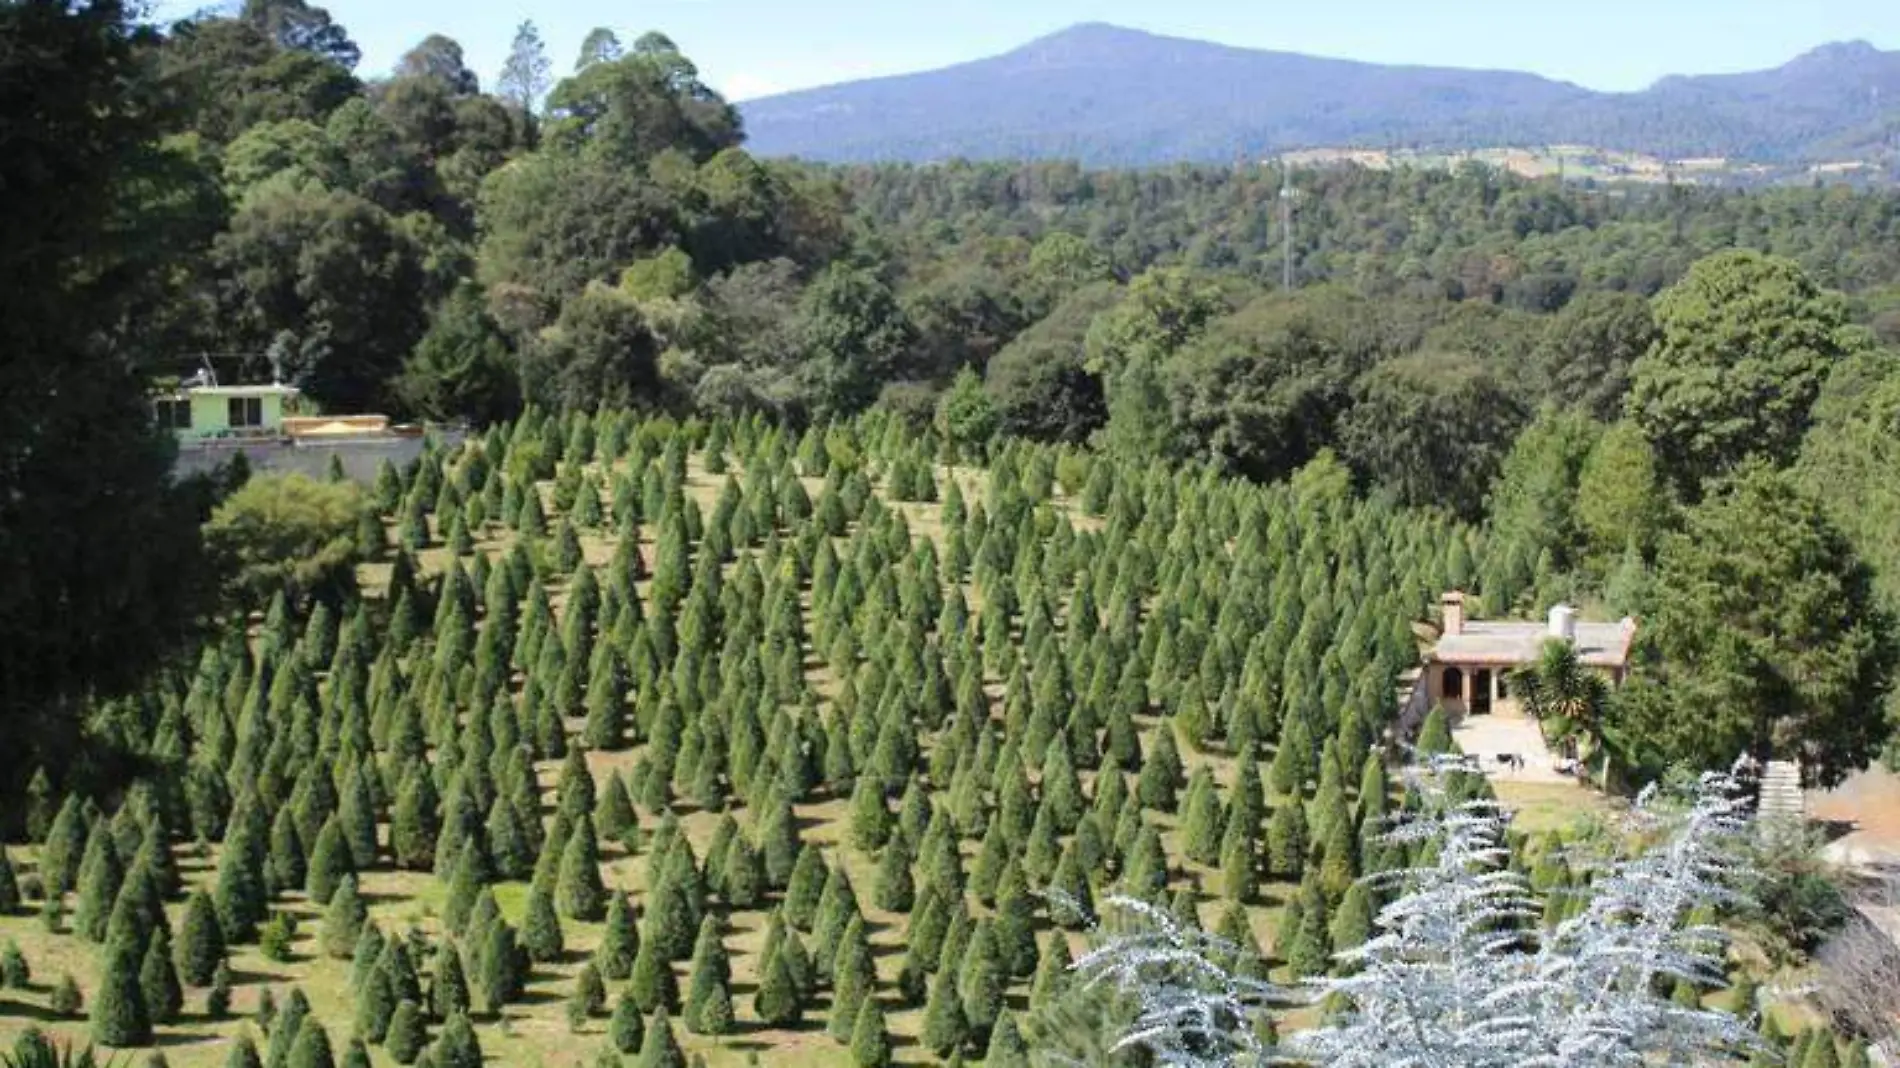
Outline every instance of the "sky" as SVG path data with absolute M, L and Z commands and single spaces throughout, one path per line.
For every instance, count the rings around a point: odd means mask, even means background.
M 469 65 L 490 87 L 519 21 L 532 17 L 540 30 L 558 77 L 569 70 L 582 37 L 594 26 L 612 27 L 626 43 L 652 28 L 666 33 L 696 65 L 705 81 L 734 100 L 872 76 L 933 68 L 999 53 L 1075 23 L 1094 21 L 1229 44 L 1379 62 L 1526 70 L 1601 90 L 1634 91 L 1669 73 L 1712 73 L 1771 68 L 1821 43 L 1862 38 L 1884 49 L 1900 49 L 1900 2 L 1887 0 L 1600 0 L 1556 5 L 1514 0 L 952 0 L 651 0 L 640 3 L 582 0 L 536 5 L 516 0 L 309 0 L 327 7 L 363 50 L 362 76 L 385 74 L 404 51 L 430 33 L 444 33 L 462 44 Z M 159 18 L 182 17 L 201 3 L 162 0 Z

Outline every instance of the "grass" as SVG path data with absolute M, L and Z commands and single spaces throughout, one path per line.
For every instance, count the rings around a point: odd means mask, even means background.
M 1512 810 L 1514 827 L 1530 834 L 1563 833 L 1576 831 L 1591 824 L 1611 821 L 1624 810 L 1624 806 L 1612 798 L 1580 784 L 1566 783 L 1516 782 L 1495 779 L 1492 784 L 1500 802 Z

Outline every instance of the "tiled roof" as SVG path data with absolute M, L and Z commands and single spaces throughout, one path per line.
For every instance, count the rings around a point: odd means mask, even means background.
M 1439 662 L 1461 664 L 1532 663 L 1550 632 L 1545 624 L 1526 621 L 1465 621 L 1460 634 L 1441 637 L 1429 658 Z M 1626 619 L 1617 623 L 1576 622 L 1575 633 L 1580 661 L 1586 665 L 1612 668 L 1626 666 L 1628 659 L 1630 642 L 1635 632 L 1634 621 Z

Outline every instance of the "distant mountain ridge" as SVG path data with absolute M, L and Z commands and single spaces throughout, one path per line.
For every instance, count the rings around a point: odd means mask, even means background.
M 1587 144 L 1672 158 L 1727 157 L 1774 164 L 1863 157 L 1890 152 L 1900 137 L 1900 55 L 1861 41 L 1823 45 L 1771 70 L 1723 75 L 1672 75 L 1637 93 L 1605 93 L 1530 73 L 1380 64 L 1236 47 L 1088 22 L 1044 37 L 1001 55 L 932 70 L 780 94 L 741 103 L 753 152 L 832 161 L 935 160 L 950 158 L 1073 158 L 1098 166 L 1256 158 L 1285 150 L 1335 146 L 1456 149 L 1559 143 Z

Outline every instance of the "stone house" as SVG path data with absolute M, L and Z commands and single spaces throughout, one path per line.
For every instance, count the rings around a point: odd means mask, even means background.
M 1441 632 L 1438 641 L 1426 654 L 1426 676 L 1431 701 L 1461 715 L 1521 716 L 1525 714 L 1510 691 L 1510 675 L 1537 662 L 1544 642 L 1554 638 L 1576 645 L 1579 663 L 1604 675 L 1612 686 L 1620 685 L 1627 673 L 1630 650 L 1637 626 L 1629 616 L 1615 623 L 1580 622 L 1575 609 L 1562 603 L 1551 608 L 1545 622 L 1509 620 L 1479 620 L 1467 618 L 1464 594 L 1453 590 L 1441 596 Z

